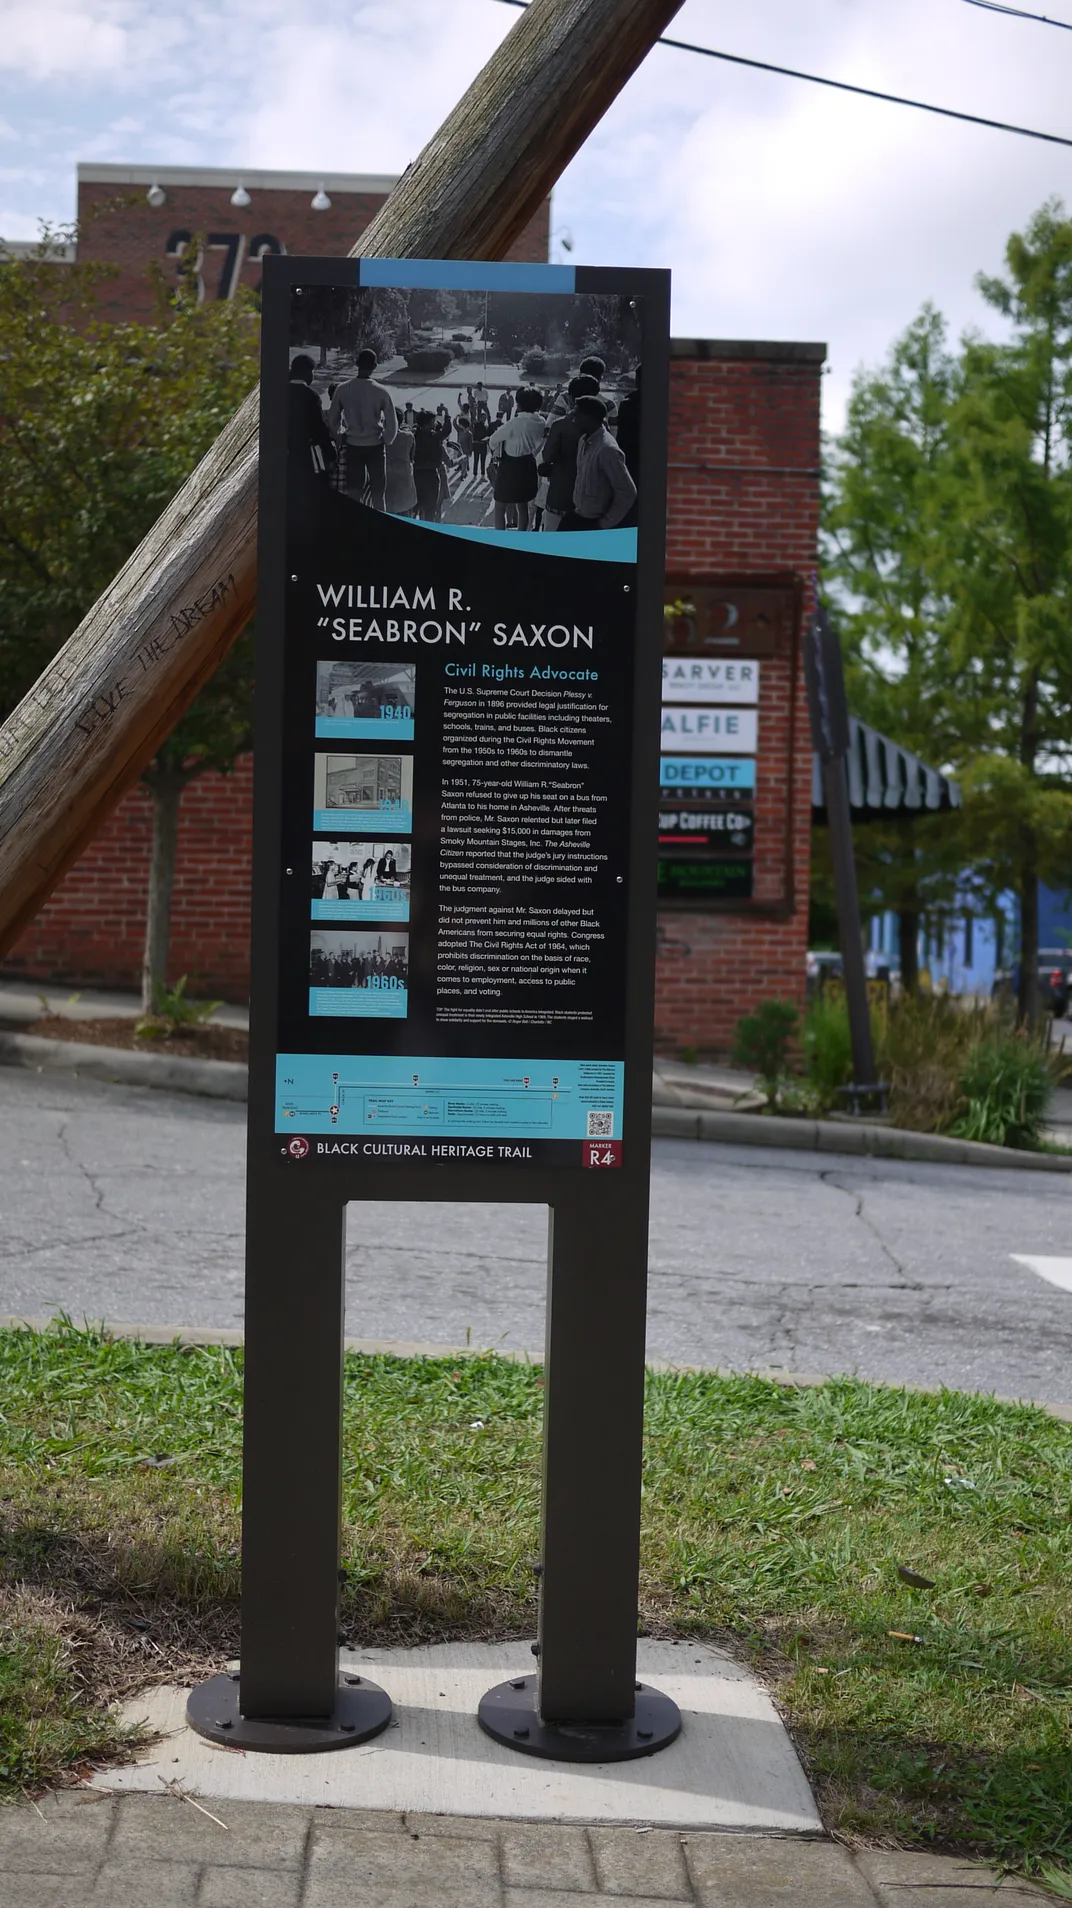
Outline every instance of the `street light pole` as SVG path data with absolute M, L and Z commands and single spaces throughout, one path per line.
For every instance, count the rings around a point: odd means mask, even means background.
M 818 602 L 804 642 L 805 671 L 813 747 L 820 758 L 832 860 L 845 992 L 853 1060 L 853 1096 L 858 1107 L 860 1096 L 878 1093 L 860 921 L 859 900 L 853 846 L 847 767 L 850 732 L 840 641 L 824 608 Z

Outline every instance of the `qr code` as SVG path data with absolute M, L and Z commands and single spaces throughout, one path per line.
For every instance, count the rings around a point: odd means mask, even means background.
M 590 1110 L 587 1115 L 587 1137 L 592 1138 L 611 1138 L 613 1134 L 613 1112 L 609 1110 Z

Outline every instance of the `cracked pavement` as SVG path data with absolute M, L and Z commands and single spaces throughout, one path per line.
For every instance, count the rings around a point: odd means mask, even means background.
M 1010 1253 L 1072 1254 L 1072 1177 L 658 1141 L 653 1162 L 648 1356 L 687 1363 L 819 1373 L 846 1372 L 903 1383 L 981 1389 L 1072 1406 L 1072 1296 L 1011 1261 Z M 0 1162 L 0 1313 L 212 1326 L 242 1325 L 244 1107 L 6 1068 L 0 1070 L 0 1105 L 7 1144 Z M 346 1329 L 360 1338 L 542 1349 L 547 1215 L 538 1207 L 425 1206 L 372 1202 L 349 1207 Z

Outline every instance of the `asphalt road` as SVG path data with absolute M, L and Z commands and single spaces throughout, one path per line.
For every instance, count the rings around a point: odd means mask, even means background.
M 682 1362 L 815 1373 L 848 1372 L 898 1382 L 976 1388 L 1072 1406 L 1072 1295 L 1015 1262 L 1012 1255 L 1072 1256 L 1072 1176 L 996 1171 L 659 1141 L 654 1150 L 648 1355 Z M 2 1068 L 0 1072 L 0 1313 L 233 1327 L 242 1323 L 243 1107 Z M 546 1222 L 543 1209 L 370 1203 L 349 1208 L 346 1327 L 361 1338 L 542 1349 Z M 295 1266 L 295 1304 L 301 1304 L 302 1268 Z

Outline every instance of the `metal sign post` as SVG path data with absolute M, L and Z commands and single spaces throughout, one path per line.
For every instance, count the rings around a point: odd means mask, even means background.
M 835 892 L 853 1060 L 854 1083 L 850 1093 L 858 1106 L 861 1098 L 883 1097 L 885 1089 L 877 1084 L 866 974 L 862 942 L 846 763 L 850 734 L 840 641 L 822 605 L 816 607 L 804 644 L 805 673 L 813 747 L 820 757 L 835 885 Z
M 204 1735 L 252 1748 L 317 1749 L 366 1740 L 390 1720 L 389 1697 L 359 1679 L 339 1679 L 337 1659 L 345 1206 L 356 1199 L 543 1202 L 550 1210 L 543 1502 L 537 1671 L 486 1695 L 478 1712 L 484 1729 L 526 1752 L 597 1761 L 651 1753 L 681 1728 L 674 1704 L 635 1685 L 647 1247 L 669 275 L 480 262 L 265 260 L 250 1089 L 241 1673 L 194 1690 L 187 1714 Z

